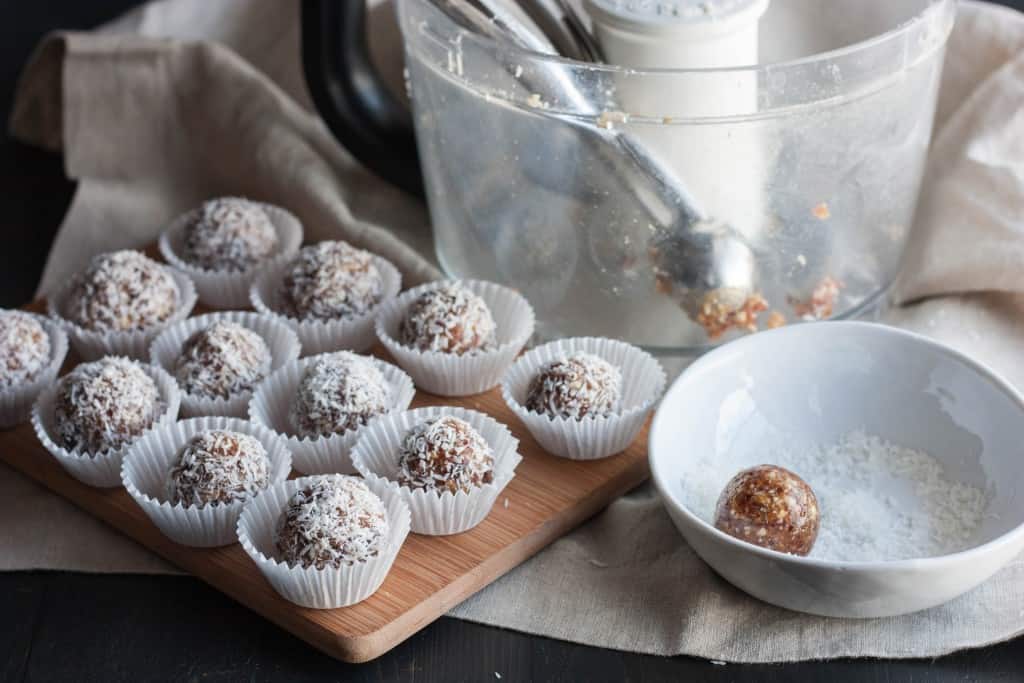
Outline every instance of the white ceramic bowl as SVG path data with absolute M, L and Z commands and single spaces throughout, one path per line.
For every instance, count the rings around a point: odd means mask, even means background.
M 670 517 L 693 549 L 722 577 L 753 596 L 782 607 L 818 615 L 863 618 L 904 614 L 942 604 L 984 582 L 1024 549 L 1024 397 L 987 368 L 957 352 L 918 335 L 880 325 L 851 322 L 829 322 L 789 327 L 746 337 L 712 351 L 691 365 L 671 386 L 655 416 L 649 437 L 651 473 Z M 683 483 L 700 453 L 712 453 L 711 462 L 731 460 L 739 448 L 754 460 L 785 434 L 785 447 L 836 442 L 857 429 L 899 445 L 925 451 L 942 463 L 945 477 L 987 490 L 989 499 L 983 519 L 961 552 L 918 559 L 894 560 L 835 561 L 787 555 L 744 543 L 719 531 L 695 513 Z

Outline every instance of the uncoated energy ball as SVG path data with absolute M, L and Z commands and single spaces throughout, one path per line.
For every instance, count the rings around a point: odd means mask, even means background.
M 49 336 L 40 322 L 31 315 L 19 311 L 3 310 L 0 314 L 0 390 L 5 390 L 33 380 L 51 363 L 51 346 Z
M 421 293 L 409 306 L 400 325 L 399 340 L 402 344 L 421 351 L 431 351 L 459 355 L 491 349 L 496 343 L 496 324 L 489 308 L 482 298 L 458 282 L 444 284 Z
M 360 316 L 366 313 L 381 300 L 383 289 L 383 279 L 371 253 L 354 247 L 343 241 L 326 241 L 302 248 L 286 270 L 281 292 L 281 299 L 285 313 L 299 319 L 330 320 Z
M 373 417 L 388 412 L 389 388 L 383 375 L 371 359 L 349 352 L 337 352 L 322 356 L 306 367 L 291 404 L 289 418 L 297 434 L 304 437 L 326 436 L 355 429 L 365 424 Z
M 267 487 L 269 481 L 267 452 L 259 440 L 250 435 L 224 430 L 208 430 L 195 435 L 182 450 L 176 463 L 168 474 L 168 495 L 171 503 L 200 507 L 244 501 Z
M 242 198 L 224 197 L 207 201 L 191 213 L 184 230 L 184 242 L 181 256 L 184 261 L 206 270 L 236 272 L 245 271 L 271 255 L 278 246 L 277 235 L 272 221 L 260 204 Z
M 227 399 L 240 393 L 249 391 L 270 372 L 272 361 L 270 349 L 261 336 L 240 324 L 226 321 L 218 321 L 188 337 L 182 347 L 181 354 L 175 362 L 175 376 L 180 386 L 189 394 L 201 397 Z
M 337 568 L 366 560 L 379 554 L 386 544 L 389 531 L 385 505 L 360 479 L 349 476 L 336 477 L 321 477 L 296 492 L 289 500 L 279 519 L 275 535 L 275 544 L 283 560 L 292 566 L 324 568 L 329 567 Z
M 820 522 L 817 499 L 809 485 L 791 471 L 772 465 L 760 465 L 740 472 L 728 483 L 719 498 L 716 509 L 715 527 L 740 540 L 773 550 L 796 555 L 808 555 L 816 541 Z
M 411 489 L 454 493 L 458 491 L 469 492 L 473 489 L 492 482 L 494 478 L 493 466 L 494 460 L 492 449 L 478 432 L 468 423 L 458 418 L 447 416 L 423 421 L 410 429 L 403 439 L 399 463 L 398 483 Z
M 178 288 L 168 269 L 136 251 L 124 250 L 100 255 L 94 258 L 84 272 L 79 274 L 67 304 L 66 318 L 86 329 L 100 331 L 125 331 L 142 330 L 165 321 L 173 315 L 179 304 Z
M 97 361 L 81 364 L 60 380 L 55 399 L 55 420 L 59 444 L 68 450 L 85 452 L 94 454 L 126 445 L 150 428 L 163 409 L 158 388 L 153 380 L 135 362 L 122 358 L 107 357 Z
M 575 354 L 554 360 L 543 366 L 530 384 L 525 405 L 528 410 L 555 418 L 582 420 L 589 416 L 603 416 L 613 413 L 620 401 L 621 372 L 611 364 L 596 355 L 585 353 Z

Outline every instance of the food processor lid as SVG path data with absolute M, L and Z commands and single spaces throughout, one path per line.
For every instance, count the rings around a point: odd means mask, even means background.
M 655 32 L 665 30 L 670 31 L 714 25 L 718 28 L 727 30 L 759 20 L 768 7 L 770 0 L 585 0 L 588 11 L 597 20 L 608 25 L 616 25 L 624 30 Z

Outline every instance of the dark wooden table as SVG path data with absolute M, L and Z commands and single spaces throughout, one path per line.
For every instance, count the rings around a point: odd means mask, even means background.
M 324 656 L 196 580 L 187 577 L 96 575 L 56 572 L 0 572 L 0 681 L 251 681 L 407 680 L 430 681 L 550 681 L 656 680 L 857 681 L 925 680 L 948 681 L 1024 681 L 1024 639 L 933 660 L 874 661 L 860 660 L 780 665 L 718 665 L 689 657 L 661 658 L 587 647 L 444 618 L 382 658 L 361 666 L 344 665 Z M 30 300 L 50 243 L 73 192 L 73 184 L 64 178 L 60 159 L 19 144 L 0 136 L 0 208 L 7 256 L 0 271 L 0 306 L 14 307 Z M 134 0 L 66 0 L 24 3 L 8 0 L 0 5 L 0 109 L 6 120 L 16 76 L 38 38 L 53 28 L 88 28 L 135 4 Z M 1006 3 L 1024 8 L 1024 0 L 1012 0 Z M 15 476 L 1 466 L 0 476 Z

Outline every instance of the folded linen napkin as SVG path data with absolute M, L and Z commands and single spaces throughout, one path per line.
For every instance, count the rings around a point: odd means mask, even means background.
M 39 291 L 44 294 L 95 252 L 150 242 L 167 219 L 212 194 L 247 194 L 287 206 L 302 218 L 312 239 L 338 235 L 393 259 L 411 284 L 436 276 L 424 208 L 364 172 L 335 142 L 311 110 L 299 67 L 298 3 L 294 0 L 163 0 L 143 7 L 95 33 L 56 34 L 45 40 L 24 75 L 11 127 L 20 138 L 64 152 L 68 174 L 79 181 L 79 189 L 54 246 Z M 789 661 L 847 656 L 927 657 L 1007 639 L 1024 631 L 1024 557 L 976 590 L 944 606 L 905 617 L 862 621 L 816 618 L 775 608 L 748 597 L 715 576 L 680 539 L 649 486 L 613 502 L 605 512 L 452 611 L 453 616 L 589 644 L 663 655 L 686 654 L 737 662 Z M 993 5 L 965 1 L 950 43 L 931 159 L 912 246 L 896 296 L 903 301 L 929 300 L 892 312 L 891 322 L 938 338 L 981 359 L 1024 388 L 1024 113 L 1024 16 Z M 48 568 L 108 572 L 173 572 L 172 567 L 9 469 L 0 469 L 0 569 Z M 399 78 L 396 31 L 386 6 L 372 11 L 374 42 L 393 79 Z

